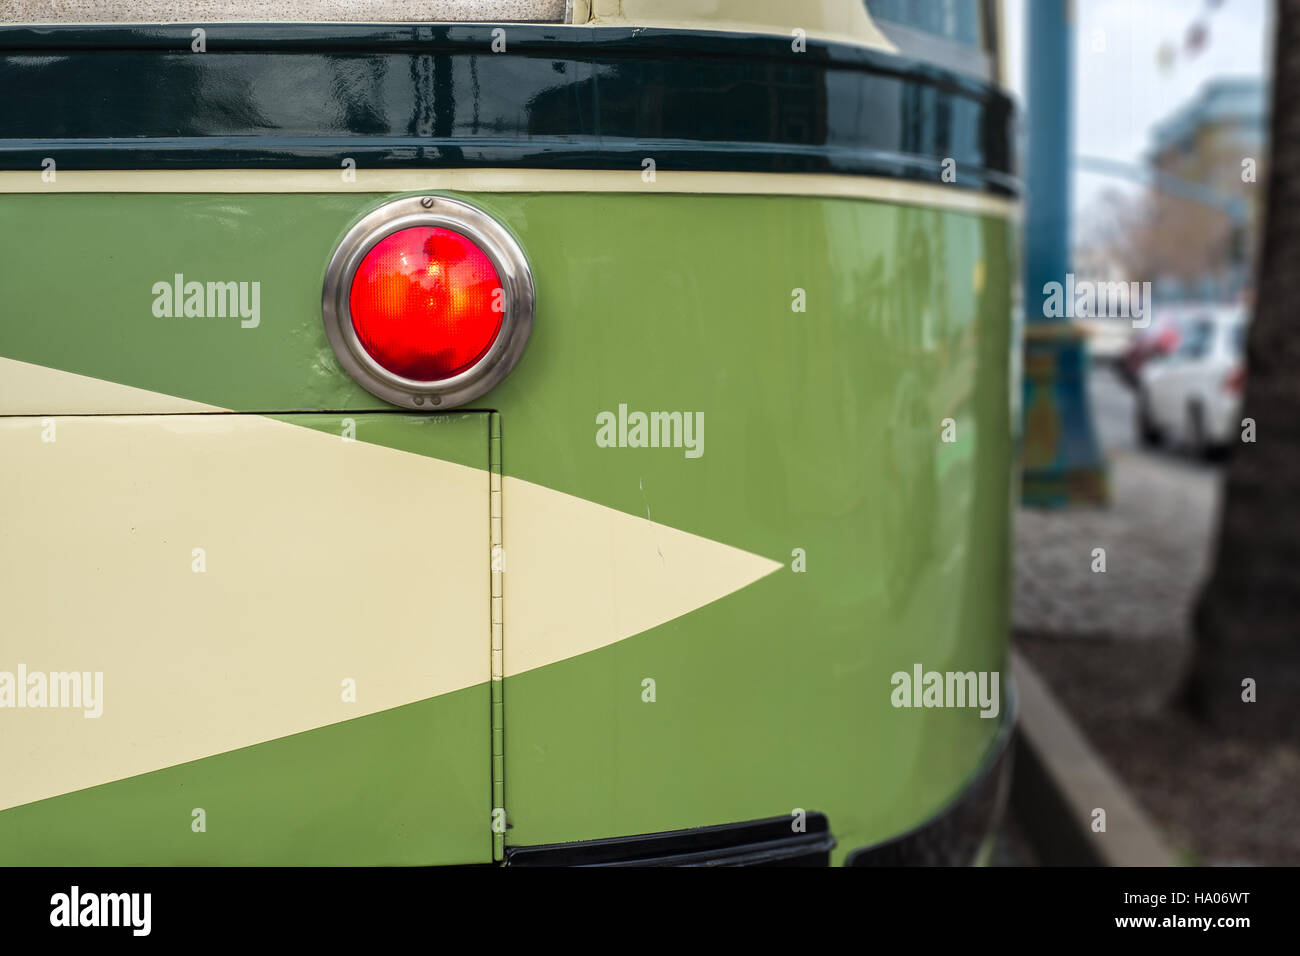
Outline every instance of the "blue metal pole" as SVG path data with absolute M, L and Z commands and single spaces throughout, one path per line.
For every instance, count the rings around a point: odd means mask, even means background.
M 1027 191 L 1025 297 L 1026 308 L 1042 302 L 1042 288 L 1046 282 L 1061 281 L 1070 270 L 1069 240 L 1071 197 L 1072 140 L 1073 32 L 1071 20 L 1071 0 L 1029 0 L 1026 5 L 1028 11 L 1027 50 Z M 1041 318 L 1041 308 L 1027 313 L 1031 322 Z
M 1023 407 L 1025 411 L 1022 482 L 1022 499 L 1029 504 L 1052 507 L 1108 501 L 1109 493 L 1106 467 L 1092 425 L 1087 392 L 1088 356 L 1084 331 L 1066 317 L 1049 317 L 1045 308 L 1048 284 L 1057 282 L 1062 290 L 1072 289 L 1070 242 L 1074 50 L 1072 0 L 1029 0 L 1027 40 L 1027 144 L 1024 303 L 1026 322 Z

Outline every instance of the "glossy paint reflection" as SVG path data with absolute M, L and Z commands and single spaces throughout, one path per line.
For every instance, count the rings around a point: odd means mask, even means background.
M 954 187 L 1011 190 L 1011 104 L 1001 93 L 931 67 L 856 47 L 821 44 L 795 55 L 783 39 L 646 30 L 601 30 L 598 39 L 551 28 L 512 26 L 510 54 L 493 54 L 487 28 L 429 28 L 428 42 L 379 42 L 375 33 L 341 26 L 309 52 L 270 26 L 242 25 L 214 35 L 209 53 L 192 54 L 187 34 L 167 29 L 88 28 L 44 31 L 0 27 L 0 85 L 25 91 L 0 113 L 0 163 L 15 169 L 30 161 L 24 142 L 40 141 L 47 154 L 56 143 L 70 168 L 112 168 L 128 155 L 105 148 L 107 139 L 134 139 L 129 161 L 138 166 L 337 165 L 344 155 L 364 166 L 533 166 L 636 169 L 649 150 L 666 168 L 865 173 L 937 181 L 940 161 L 952 157 L 963 171 Z M 31 45 L 59 48 L 62 55 L 32 52 Z

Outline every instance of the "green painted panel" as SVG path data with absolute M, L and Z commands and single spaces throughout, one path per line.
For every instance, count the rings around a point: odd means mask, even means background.
M 489 765 L 486 756 L 488 686 L 484 684 L 447 695 L 197 761 L 0 812 L 0 865 L 334 865 L 479 863 L 491 861 Z M 206 810 L 206 833 L 191 831 L 192 809 Z
M 507 842 L 522 845 L 683 827 L 814 809 L 827 812 L 843 853 L 919 823 L 954 795 L 975 768 L 997 727 L 968 710 L 892 708 L 890 675 L 897 670 L 1001 670 L 1008 622 L 1012 440 L 1011 303 L 1013 227 L 1002 219 L 861 201 L 792 197 L 653 195 L 645 193 L 467 195 L 514 231 L 532 263 L 539 301 L 533 337 L 517 369 L 474 407 L 502 412 L 503 472 L 789 563 L 794 548 L 806 551 L 807 572 L 781 571 L 722 601 L 612 647 L 506 680 Z M 0 200 L 0 254 L 23 321 L 0 322 L 0 354 L 230 407 L 268 412 L 326 408 L 334 414 L 381 406 L 339 370 L 320 326 L 320 281 L 332 248 L 347 227 L 385 197 L 345 195 L 27 196 Z M 252 330 L 228 320 L 154 318 L 150 287 L 176 272 L 198 279 L 262 280 L 262 321 Z M 704 454 L 692 459 L 680 448 L 601 448 L 596 443 L 596 414 L 620 407 L 704 413 Z M 645 676 L 659 683 L 656 703 L 640 701 Z M 940 440 L 945 418 L 955 420 L 956 442 Z M 68 262 L 77 262 L 79 281 L 66 282 Z
M 257 864 L 261 865 L 482 863 L 492 861 L 489 685 L 485 683 L 424 701 L 83 790 L 0 811 L 0 865 Z M 481 469 L 481 541 L 431 540 L 430 545 L 479 556 L 486 577 L 489 527 L 489 416 L 481 412 L 455 412 L 433 418 L 394 413 L 352 413 L 346 426 L 356 438 Z M 104 416 L 79 420 L 80 429 L 117 429 L 124 452 L 149 448 L 151 430 L 184 430 L 186 424 L 214 416 Z M 203 692 L 236 707 L 268 686 L 247 681 L 248 658 L 225 657 L 228 666 L 207 670 Z M 240 453 L 255 471 L 257 443 L 283 440 L 283 428 L 265 427 L 251 439 L 246 429 L 234 443 L 219 429 L 193 444 L 195 468 L 202 468 L 203 454 Z M 293 544 L 273 539 L 257 543 L 260 548 L 284 552 L 284 570 L 264 582 L 281 606 L 303 592 L 288 583 L 302 569 Z M 414 619 L 387 613 L 379 606 L 366 614 L 375 627 L 423 627 L 410 646 L 433 646 L 439 619 L 436 608 Z M 98 641 L 111 664 L 114 648 L 139 643 L 140 631 L 168 626 L 146 612 L 130 627 L 102 627 Z M 273 416 L 289 424 L 339 436 L 340 447 L 328 459 L 347 455 L 340 415 L 293 414 Z M 77 601 L 78 580 L 59 574 L 60 555 L 30 543 L 20 558 L 49 565 L 48 582 Z M 490 610 L 485 590 L 478 630 L 456 639 L 481 648 L 485 675 L 490 645 Z M 147 487 L 137 494 L 174 520 L 174 510 L 212 505 L 202 494 L 154 503 Z M 344 502 L 314 499 L 311 485 L 290 489 L 322 523 Z M 257 477 L 270 511 L 284 500 L 283 474 L 273 480 Z M 113 556 L 119 561 L 135 561 L 146 582 L 158 570 L 127 549 Z M 0 631 L 0 668 L 23 663 Z M 276 700 L 315 693 L 290 683 L 270 688 Z M 102 730 L 98 720 L 73 722 L 90 741 Z M 205 810 L 206 832 L 191 832 L 192 809 Z M 259 618 L 231 615 L 231 627 L 260 628 Z M 0 533 L 0 544 L 15 549 L 24 539 Z M 358 554 L 329 556 L 347 566 L 357 565 Z M 75 758 L 54 745 L 49 760 Z M 356 494 L 383 494 L 384 488 L 355 487 Z M 358 600 L 365 601 L 365 580 L 357 580 Z M 369 637 L 356 634 L 349 642 L 363 647 Z M 252 515 L 246 525 L 249 534 L 261 527 Z M 374 566 L 381 574 L 387 566 L 380 553 Z M 244 595 L 235 587 L 229 597 L 238 603 Z M 6 710 L 0 712 L 0 734 L 5 730 Z M 76 427 L 62 441 L 76 442 Z M 188 566 L 188 544 L 179 559 Z M 430 654 L 412 665 L 426 667 Z M 246 416 L 215 416 L 240 422 Z M 393 536 L 409 530 L 394 524 Z M 283 618 L 293 620 L 294 605 Z
M 385 408 L 342 372 L 325 337 L 320 315 L 321 284 L 327 260 L 349 218 L 367 199 L 354 197 L 119 195 L 0 196 L 0 259 L 6 286 L 15 290 L 0 328 L 0 355 L 243 411 L 277 411 Z M 203 308 L 207 311 L 206 283 L 243 282 L 248 320 L 214 299 L 213 317 L 159 317 L 154 314 L 156 283 L 174 284 L 176 275 L 204 284 Z
M 1012 427 L 1010 413 L 1010 227 L 998 220 L 872 203 L 785 199 L 655 201 L 593 198 L 583 223 L 589 254 L 538 288 L 548 308 L 524 362 L 493 396 L 502 413 L 506 472 L 789 563 L 796 548 L 806 551 L 807 572 L 781 571 L 715 604 L 618 645 L 506 680 L 507 803 L 519 846 L 775 816 L 803 808 L 825 811 L 840 845 L 835 856 L 906 830 L 941 809 L 975 771 L 998 727 L 970 710 L 894 709 L 890 676 L 920 663 L 926 670 L 1002 671 L 1008 623 Z M 594 414 L 619 407 L 702 411 L 706 422 L 704 455 L 688 460 L 680 449 L 597 448 Z M 642 702 L 642 680 L 657 681 L 657 701 Z M 940 440 L 945 418 L 955 419 L 956 442 Z M 796 288 L 806 293 L 807 312 L 791 311 Z

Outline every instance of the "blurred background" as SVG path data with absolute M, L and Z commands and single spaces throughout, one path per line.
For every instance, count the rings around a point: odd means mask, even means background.
M 1269 0 L 1075 0 L 1069 259 L 1077 280 L 1150 283 L 1149 327 L 1125 317 L 1081 317 L 1088 360 L 1082 389 L 1107 484 L 1104 502 L 1021 507 L 1016 527 L 1015 641 L 1141 807 L 1177 862 L 1204 865 L 1300 864 L 1300 751 L 1284 736 L 1217 724 L 1188 706 L 1186 685 L 1196 648 L 1196 605 L 1215 557 L 1226 469 L 1234 452 L 1241 455 L 1246 329 L 1253 314 L 1268 182 L 1274 10 Z M 1009 82 L 1027 100 L 1023 51 L 1013 49 L 1031 39 L 1023 1 L 1007 4 Z M 1005 862 L 1033 862 L 1033 848 L 1018 843 L 1013 812 Z M 1098 571 L 1094 548 L 1105 550 L 1105 571 Z
M 1294 686 L 1274 676 L 1299 670 L 1289 589 L 1300 592 L 1288 509 L 1251 510 L 1250 500 L 1287 493 L 1277 461 L 1294 470 L 1294 452 L 1277 451 L 1288 404 L 1256 381 L 1254 408 L 1270 407 L 1269 435 L 1245 434 L 1247 383 L 1279 338 L 1252 337 L 1268 206 L 1275 36 L 1282 11 L 1270 0 L 1018 0 L 1002 2 L 1004 47 L 993 62 L 965 63 L 988 9 L 973 0 L 867 0 L 873 16 L 895 44 L 965 71 L 1000 77 L 1020 101 L 1026 196 L 1024 484 L 1015 535 L 1014 645 L 1130 797 L 1172 862 L 1207 865 L 1300 864 L 1300 755 L 1294 714 L 1300 707 Z M 1064 280 L 1066 272 L 1078 283 L 1137 283 L 1143 314 L 1084 315 L 1067 322 L 1044 323 L 1042 279 Z M 994 860 L 1010 865 L 1046 862 L 1026 833 L 1033 829 L 1013 791 L 1012 809 Z M 1261 682 L 1276 699 L 1268 714 L 1246 702 L 1245 680 Z M 1225 522 L 1225 487 L 1237 503 Z

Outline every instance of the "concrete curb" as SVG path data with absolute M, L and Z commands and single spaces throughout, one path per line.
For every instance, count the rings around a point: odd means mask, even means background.
M 1013 650 L 1010 657 L 1020 699 L 1020 713 L 1011 796 L 1013 812 L 1043 865 L 1175 867 L 1177 861 L 1128 791 L 1095 751 L 1044 681 L 1023 656 Z M 1093 810 L 1105 809 L 1106 832 L 1093 832 Z

